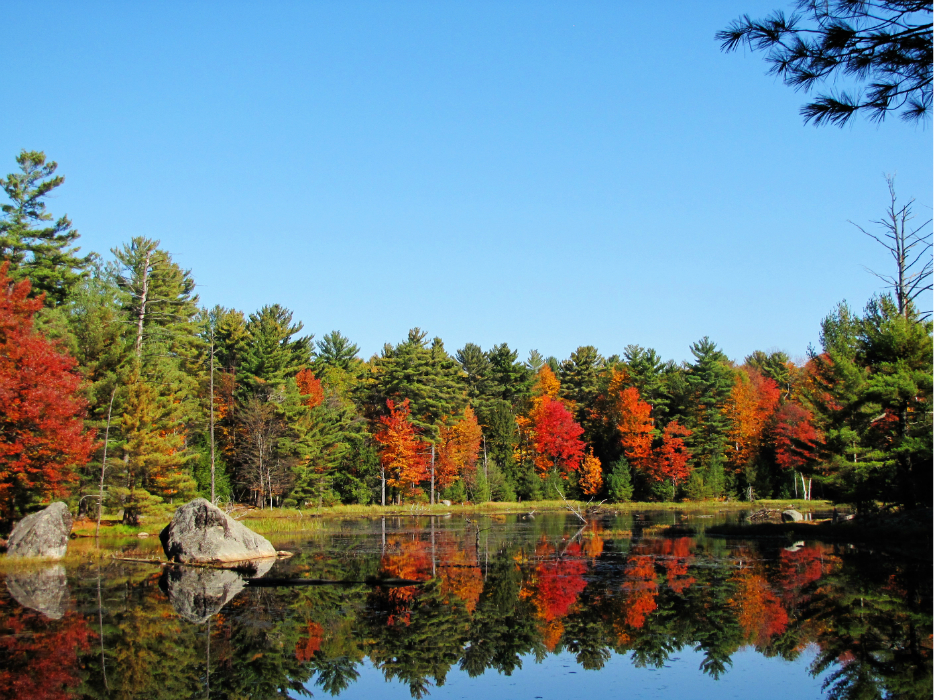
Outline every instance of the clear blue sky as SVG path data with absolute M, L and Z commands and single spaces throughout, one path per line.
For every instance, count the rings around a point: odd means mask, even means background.
M 289 307 L 316 337 L 336 328 L 359 344 L 365 358 L 418 325 L 453 351 L 469 341 L 487 347 L 506 340 L 524 358 L 531 347 L 563 359 L 579 345 L 594 344 L 607 356 L 635 342 L 679 361 L 689 357 L 689 344 L 707 334 L 736 360 L 756 349 L 782 349 L 799 358 L 818 337 L 818 322 L 844 297 L 859 309 L 881 284 L 861 266 L 889 270 L 886 252 L 848 223 L 877 220 L 888 202 L 883 173 L 896 172 L 899 195 L 915 197 L 919 220 L 931 216 L 932 130 L 892 119 L 879 126 L 860 120 L 845 128 L 804 126 L 797 111 L 805 98 L 768 76 L 761 54 L 722 54 L 713 34 L 745 11 L 757 17 L 791 4 L 784 0 L 726 0 L 664 4 L 644 2 L 418 2 L 7 2 L 0 9 L 4 35 L 0 76 L 0 173 L 12 172 L 20 148 L 44 150 L 67 178 L 50 208 L 73 218 L 84 249 L 104 253 L 135 235 L 157 238 L 197 280 L 202 302 L 252 311 L 274 301 Z

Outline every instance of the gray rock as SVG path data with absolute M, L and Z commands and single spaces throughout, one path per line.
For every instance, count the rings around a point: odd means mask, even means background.
M 451 506 L 451 501 L 446 499 L 441 501 L 441 504 L 447 507 Z
M 23 518 L 16 524 L 9 538 L 7 556 L 12 557 L 38 557 L 60 559 L 66 554 L 68 541 L 72 526 L 72 517 L 65 503 L 56 501 L 46 508 Z
M 202 624 L 219 611 L 244 588 L 246 579 L 260 577 L 266 574 L 276 561 L 268 558 L 254 562 L 255 573 L 248 575 L 238 570 L 228 569 L 224 570 L 189 567 L 170 567 L 163 575 L 159 585 L 167 594 L 177 614 L 184 619 L 195 624 Z
M 167 560 L 183 563 L 221 563 L 236 562 L 276 556 L 277 552 L 270 542 L 229 516 L 205 499 L 198 498 L 177 509 L 172 520 L 159 534 Z
M 781 512 L 783 513 L 781 515 L 782 522 L 798 522 L 803 520 L 803 515 L 799 512 L 793 509 L 788 509 Z
M 12 597 L 22 606 L 39 612 L 50 619 L 57 620 L 63 616 L 68 602 L 68 590 L 66 574 L 63 566 L 56 565 L 35 571 L 18 572 L 8 574 L 6 578 L 6 585 Z

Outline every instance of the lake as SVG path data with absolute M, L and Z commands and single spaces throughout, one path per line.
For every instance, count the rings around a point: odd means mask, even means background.
M 115 560 L 25 569 L 0 581 L 0 698 L 272 698 L 276 697 L 588 699 L 599 697 L 668 698 L 930 698 L 932 690 L 931 563 L 846 544 L 722 539 L 704 534 L 711 524 L 736 521 L 742 513 L 649 512 L 607 512 L 583 522 L 569 512 L 336 519 L 308 518 L 308 530 L 269 539 L 295 556 L 245 572 L 157 566 Z M 127 557 L 161 554 L 157 539 L 126 542 Z

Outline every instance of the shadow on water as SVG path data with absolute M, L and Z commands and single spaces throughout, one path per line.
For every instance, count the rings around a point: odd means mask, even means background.
M 376 674 L 384 682 L 401 682 L 413 698 L 431 694 L 455 676 L 467 683 L 490 673 L 510 675 L 556 654 L 571 655 L 582 670 L 608 669 L 617 657 L 664 677 L 680 653 L 696 650 L 700 665 L 697 678 L 729 679 L 737 652 L 753 652 L 762 665 L 775 658 L 793 662 L 783 673 L 812 674 L 833 698 L 931 697 L 931 572 L 928 564 L 843 545 L 709 539 L 704 530 L 728 516 L 647 512 L 598 516 L 582 527 L 576 517 L 561 513 L 448 518 L 430 517 L 332 521 L 328 530 L 303 539 L 281 539 L 273 544 L 297 552 L 290 560 L 268 561 L 254 573 L 177 567 L 163 572 L 117 561 L 104 568 L 81 566 L 66 571 L 60 566 L 8 575 L 0 594 L 0 688 L 17 688 L 18 697 L 68 698 L 277 697 L 343 692 Z M 602 692 L 594 674 L 575 679 L 584 694 Z M 666 682 L 669 695 L 691 696 L 690 681 Z M 779 688 L 748 688 L 757 697 L 779 697 Z

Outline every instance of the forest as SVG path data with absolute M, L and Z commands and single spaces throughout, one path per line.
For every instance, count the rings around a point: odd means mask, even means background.
M 805 363 L 795 363 L 782 351 L 755 351 L 740 362 L 729 358 L 709 336 L 692 343 L 689 362 L 666 360 L 651 348 L 633 343 L 608 354 L 584 344 L 563 360 L 532 350 L 524 360 L 505 342 L 486 349 L 470 342 L 452 352 L 419 327 L 366 360 L 338 329 L 314 338 L 283 304 L 274 301 L 256 311 L 200 306 L 196 280 L 158 241 L 135 236 L 107 253 L 80 254 L 77 231 L 66 215 L 47 211 L 48 201 L 64 179 L 43 152 L 23 151 L 16 157 L 17 171 L 0 180 L 7 197 L 0 218 L 0 521 L 7 525 L 49 499 L 65 499 L 79 515 L 95 515 L 98 507 L 132 525 L 201 494 L 217 503 L 243 502 L 262 508 L 299 508 L 346 504 L 524 501 L 562 498 L 613 502 L 818 497 L 866 508 L 930 505 L 932 490 L 932 323 L 905 288 L 878 294 L 860 311 L 842 302 L 820 323 L 820 347 L 809 347 Z

